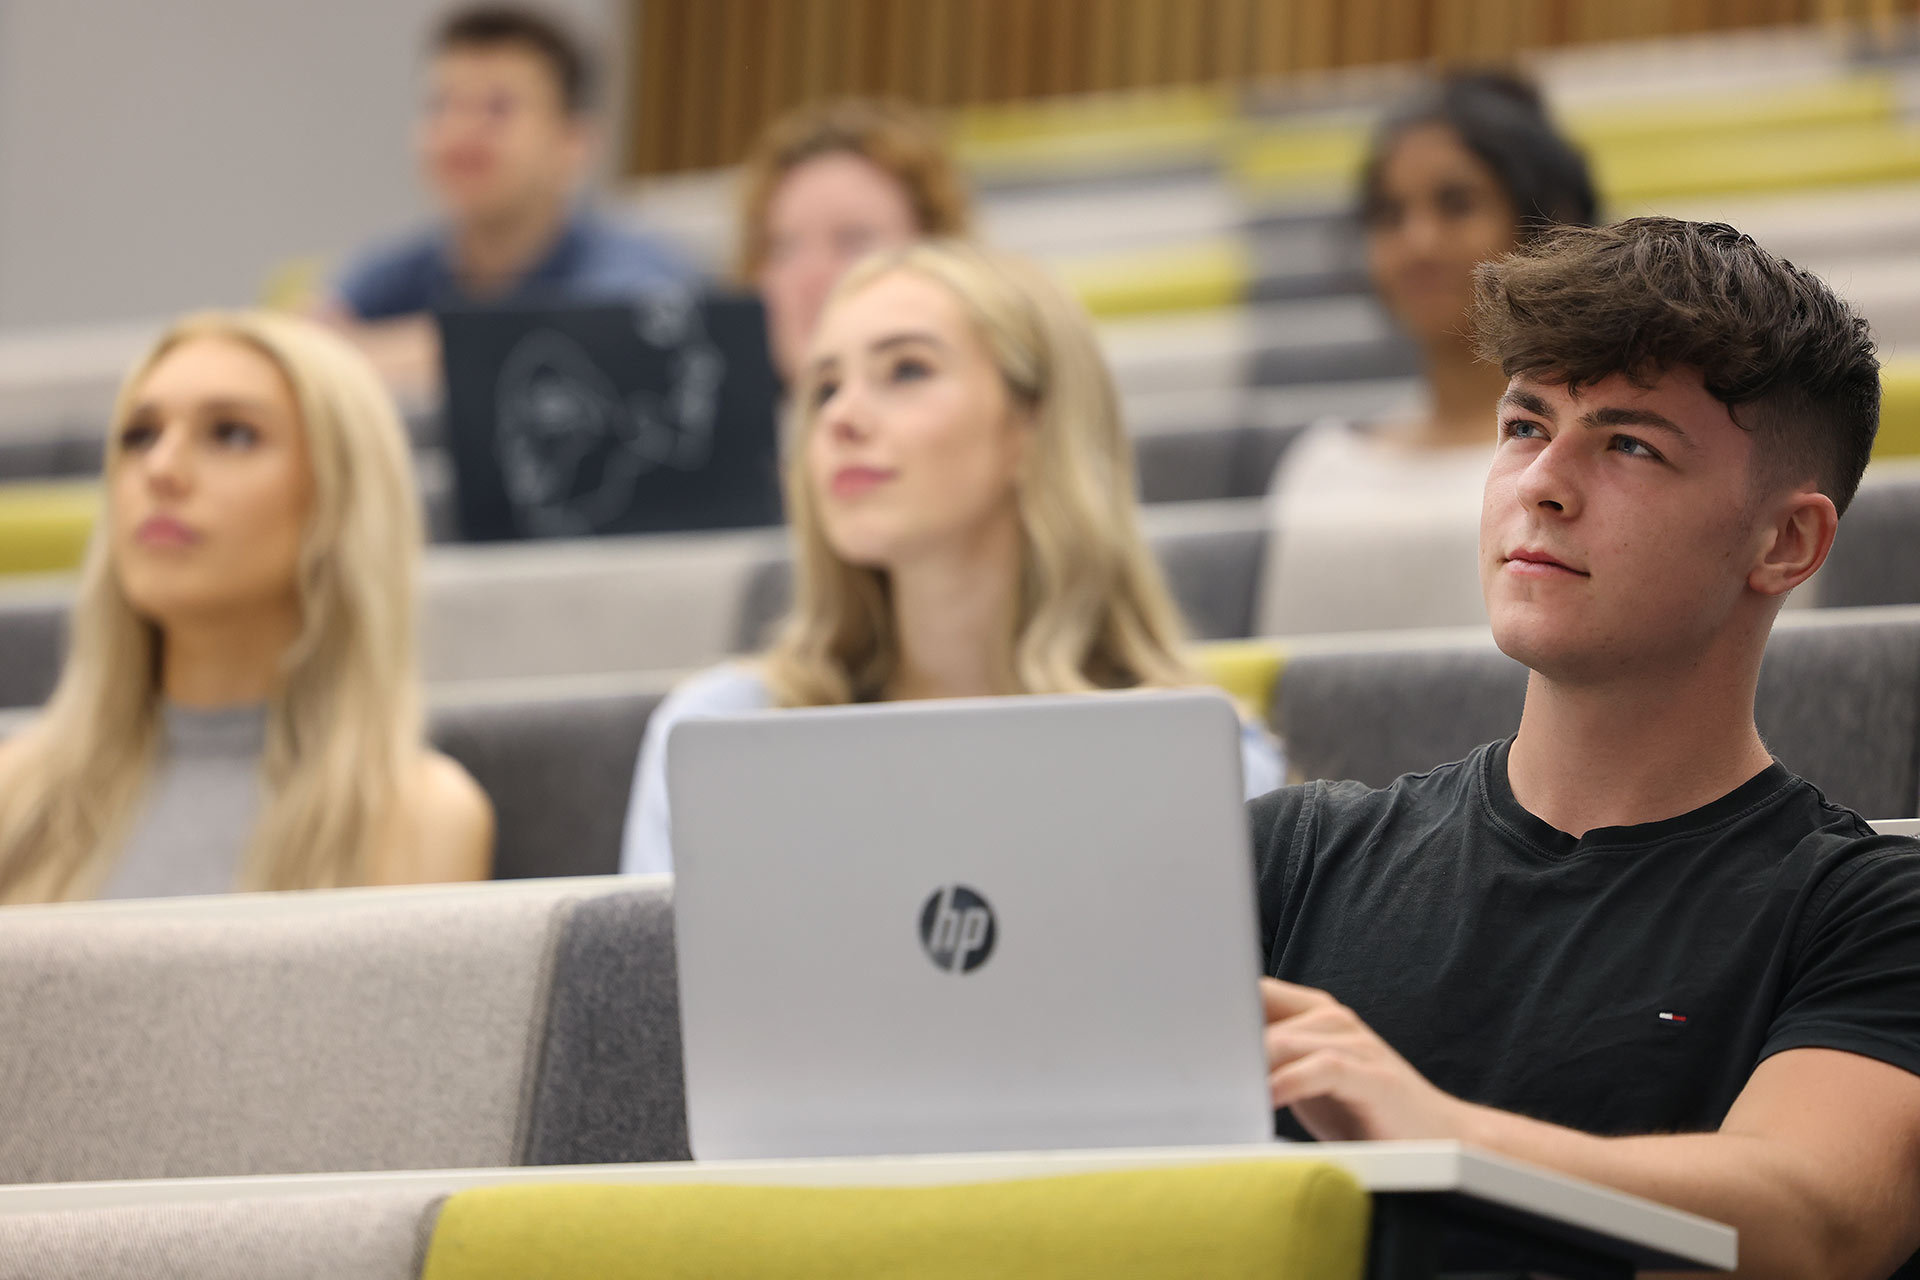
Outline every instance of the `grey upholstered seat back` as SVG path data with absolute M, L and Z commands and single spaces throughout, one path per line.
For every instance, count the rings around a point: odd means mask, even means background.
M 51 599 L 30 598 L 0 603 L 0 704 L 0 708 L 31 707 L 44 702 L 56 683 L 64 655 L 67 609 L 64 602 Z
M 1755 712 L 1761 734 L 1780 761 L 1821 788 L 1831 800 L 1868 816 L 1897 817 L 1914 813 L 1920 796 L 1920 608 L 1802 613 L 1775 629 L 1762 670 Z M 1312 650 L 1288 657 L 1277 684 L 1273 720 L 1287 744 L 1291 767 L 1302 777 L 1350 778 L 1380 787 L 1403 773 L 1425 771 L 1518 729 L 1527 671 L 1486 642 L 1436 643 L 1411 639 L 1407 645 L 1341 652 Z
M 527 1141 L 521 1164 L 569 1164 L 687 1159 L 688 1146 L 670 881 L 583 901 L 571 914 L 557 949 L 542 1060 L 532 1099 Z
M 1783 763 L 1822 789 L 1829 799 L 1873 819 L 1912 816 L 1920 799 L 1920 608 L 1856 611 L 1824 611 L 1775 630 L 1763 665 L 1756 705 L 1756 720 L 1767 745 Z
M 411 1190 L 148 1204 L 0 1216 L 0 1280 L 49 1280 L 56 1277 L 85 1277 L 89 1280 L 375 1280 L 416 1280 L 442 1197 L 438 1192 Z
M 214 909 L 158 904 L 146 909 L 18 909 L 0 930 L 0 1182 L 26 1182 L 500 1166 L 511 1162 L 521 1137 L 560 918 L 584 889 L 567 884 L 326 896 L 286 895 Z
M 1277 683 L 1273 721 L 1286 746 L 1291 769 L 1302 778 L 1349 779 L 1381 787 L 1404 773 L 1420 772 L 1461 757 L 1482 743 L 1512 734 L 1518 726 L 1526 686 L 1527 670 L 1488 644 L 1388 648 L 1374 651 L 1301 653 L 1288 657 Z
M 1904 470 L 1884 478 L 1871 471 L 1841 522 L 1832 552 L 1816 580 L 1818 604 L 1824 607 L 1842 607 L 1920 603 L 1920 473 L 1909 474 Z
M 468 769 L 493 801 L 497 824 L 494 874 L 496 879 L 609 874 L 617 870 L 624 823 L 637 757 L 646 722 L 661 694 L 650 691 L 516 701 L 498 701 L 438 708 L 431 719 L 434 742 Z
M 1142 511 L 1142 525 L 1193 637 L 1200 639 L 1241 638 L 1251 633 L 1254 597 L 1270 539 L 1263 504 L 1258 498 L 1202 503 L 1156 505 Z M 791 605 L 793 586 L 792 566 L 784 561 L 768 561 L 752 571 L 744 591 L 734 637 L 738 651 L 749 652 L 763 647 L 772 637 L 773 628 Z

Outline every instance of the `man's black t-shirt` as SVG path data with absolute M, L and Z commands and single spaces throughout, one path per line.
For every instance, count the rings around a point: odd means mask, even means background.
M 1862 1054 L 1920 1075 L 1920 842 L 1879 835 L 1777 763 L 1718 801 L 1673 820 L 1567 836 L 1525 811 L 1510 792 L 1506 742 L 1481 748 L 1463 761 L 1374 790 L 1352 783 L 1316 783 L 1272 793 L 1251 804 L 1268 974 L 1332 992 L 1440 1089 L 1473 1101 L 1602 1135 L 1716 1130 L 1759 1062 L 1780 1051 L 1813 1046 Z

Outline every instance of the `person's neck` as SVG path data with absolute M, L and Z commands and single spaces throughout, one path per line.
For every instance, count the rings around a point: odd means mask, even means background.
M 1429 410 L 1408 442 L 1415 447 L 1433 448 L 1494 443 L 1496 407 L 1509 382 L 1499 368 L 1478 359 L 1465 339 L 1448 337 L 1435 342 L 1426 352 L 1426 382 L 1430 400 Z
M 503 292 L 540 262 L 561 235 L 570 211 L 565 196 L 534 203 L 510 215 L 477 221 L 455 228 L 451 252 L 455 273 L 466 292 L 480 296 Z
M 892 567 L 889 572 L 894 624 L 899 645 L 899 663 L 884 693 L 888 700 L 987 696 L 1017 691 L 1012 666 L 1012 639 L 1016 619 L 1020 551 L 1017 521 L 1008 519 L 968 545 Z
M 1578 684 L 1531 673 L 1521 725 L 1508 756 L 1509 783 L 1519 805 L 1556 829 L 1577 837 L 1600 827 L 1633 826 L 1680 816 L 1728 794 L 1773 763 L 1754 725 L 1753 705 L 1762 645 L 1730 643 L 1704 655 L 1687 669 Z
M 163 626 L 161 640 L 161 689 L 168 703 L 198 711 L 264 703 L 281 683 L 283 659 L 297 638 L 300 624 L 295 608 L 271 608 L 247 613 L 169 623 Z

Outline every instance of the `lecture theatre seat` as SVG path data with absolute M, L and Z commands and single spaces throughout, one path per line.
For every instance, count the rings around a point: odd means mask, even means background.
M 0 1217 L 0 1280 L 79 1276 L 102 1280 L 598 1280 L 755 1280 L 763 1276 L 1061 1277 L 1098 1274 L 1120 1280 L 1178 1274 L 1208 1280 L 1271 1276 L 1294 1280 L 1359 1280 L 1366 1265 L 1371 1198 L 1351 1175 L 1327 1163 L 1246 1160 L 1217 1164 L 939 1185 L 879 1187 L 609 1183 L 501 1184 L 437 1194 L 409 1189 L 75 1210 Z
M 561 689 L 507 685 L 488 697 L 442 703 L 430 712 L 430 735 L 437 746 L 464 766 L 492 800 L 496 822 L 494 873 L 496 879 L 613 874 L 618 869 L 624 822 L 641 741 L 648 718 L 671 682 L 652 675 L 629 680 L 562 682 Z
M 418 1280 L 421 1252 L 444 1196 L 435 1192 L 410 1190 L 124 1206 L 0 1216 L 0 1280 L 47 1280 L 84 1277 L 88 1280 Z
M 1269 537 L 1263 501 L 1253 498 L 1206 502 L 1157 504 L 1142 511 L 1142 527 L 1194 638 L 1204 640 L 1235 638 L 1251 634 L 1253 602 Z M 783 560 L 769 560 L 756 568 L 742 593 L 731 645 L 738 653 L 761 649 L 771 638 L 776 624 L 791 605 L 792 567 Z
M 1374 786 L 1460 758 L 1479 744 L 1512 734 L 1519 724 L 1527 671 L 1497 650 L 1484 632 L 1415 633 L 1398 637 L 1319 637 L 1302 642 L 1273 641 L 1282 659 L 1270 719 L 1288 748 L 1289 767 L 1302 778 L 1357 779 Z M 1920 800 L 1920 607 L 1811 611 L 1788 616 L 1776 629 L 1763 664 L 1755 709 L 1760 731 L 1776 756 L 1838 803 L 1873 817 L 1913 815 Z
M 1360 1280 L 1366 1261 L 1370 1197 L 1353 1177 L 1327 1164 L 1285 1161 L 1242 1162 L 933 1186 L 845 1187 L 579 1184 L 480 1188 L 453 1193 L 442 1207 L 427 1253 L 421 1280 L 509 1280 L 537 1274 L 551 1280 L 585 1280 L 637 1274 L 630 1260 L 643 1257 L 648 1280 L 744 1280 L 764 1276 L 915 1276 L 928 1278 L 1100 1276 L 1128 1280 L 1178 1275 L 1205 1280 L 1232 1280 L 1259 1275 L 1298 1280 Z
M 1872 464 L 1842 521 L 1829 558 L 1813 582 L 1805 588 L 1822 608 L 1920 603 L 1920 458 L 1894 458 Z
M 574 900 L 625 882 L 578 880 L 541 884 L 228 897 L 156 903 L 7 908 L 0 932 L 0 1083 L 8 1119 L 0 1128 L 0 1181 L 8 1183 L 507 1165 L 520 1153 L 550 991 L 554 950 Z
M 0 1183 L 654 1161 L 688 1157 L 669 879 L 605 877 L 534 883 L 439 886 L 0 909 L 0 1083 L 10 1119 L 0 1130 Z

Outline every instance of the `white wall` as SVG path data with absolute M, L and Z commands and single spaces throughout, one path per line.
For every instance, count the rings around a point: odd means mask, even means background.
M 275 265 L 305 255 L 339 256 L 368 239 L 404 229 L 424 214 L 408 148 L 421 42 L 447 0 L 0 0 L 0 328 L 15 329 L 156 317 L 196 306 L 254 302 Z M 551 7 L 605 38 L 602 53 L 610 75 L 618 72 L 617 0 L 547 0 Z

